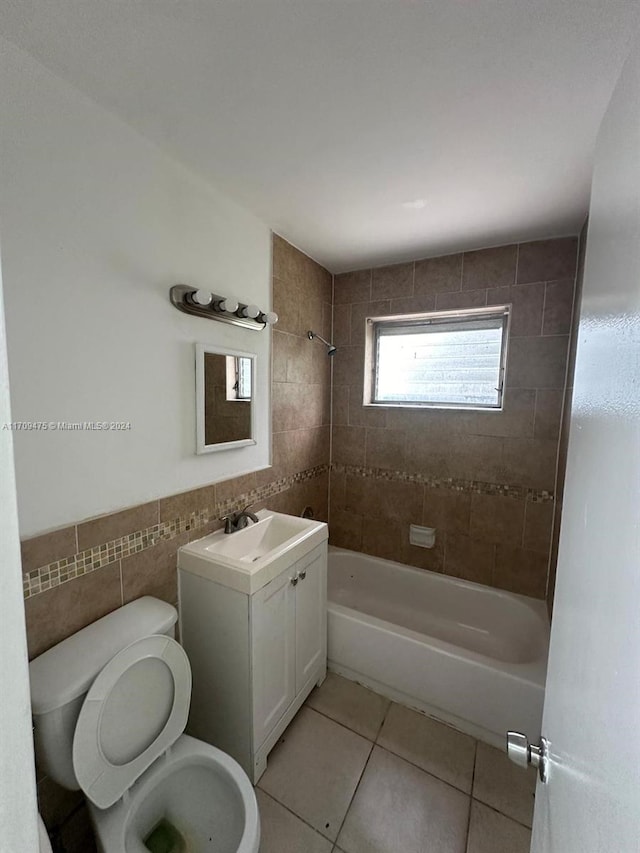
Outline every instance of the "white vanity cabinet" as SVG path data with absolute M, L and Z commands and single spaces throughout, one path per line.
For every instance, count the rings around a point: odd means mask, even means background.
M 285 571 L 251 597 L 252 649 L 252 663 L 254 695 L 254 743 L 263 744 L 293 702 L 318 680 L 317 673 L 321 672 L 323 678 L 326 667 L 326 559 L 320 548 L 296 563 L 291 571 Z
M 267 755 L 315 685 L 322 682 L 326 674 L 326 626 L 327 540 L 318 545 L 316 536 L 312 549 L 253 592 L 245 592 L 231 588 L 202 572 L 194 573 L 189 559 L 178 554 L 181 641 L 190 659 L 193 678 L 191 710 L 187 732 L 226 751 L 238 761 L 255 783 L 266 768 Z

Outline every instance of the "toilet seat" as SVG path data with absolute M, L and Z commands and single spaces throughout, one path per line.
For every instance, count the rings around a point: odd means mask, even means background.
M 191 693 L 191 671 L 186 653 L 176 641 L 165 635 L 152 635 L 136 641 L 114 656 L 97 676 L 87 694 L 78 718 L 73 741 L 73 767 L 79 783 L 87 797 L 99 808 L 106 809 L 116 803 L 150 765 L 166 751 L 182 734 L 187 722 Z

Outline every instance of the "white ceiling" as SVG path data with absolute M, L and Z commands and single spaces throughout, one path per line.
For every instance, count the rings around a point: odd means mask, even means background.
M 274 229 L 333 271 L 537 237 L 577 233 L 586 213 L 595 135 L 618 73 L 640 25 L 640 3 L 633 0 L 139 0 L 1 0 L 0 32 L 258 214 Z M 423 208 L 405 208 L 402 203 L 425 199 Z

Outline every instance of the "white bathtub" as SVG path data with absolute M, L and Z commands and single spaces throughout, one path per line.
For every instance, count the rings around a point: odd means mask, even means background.
M 329 552 L 328 593 L 328 646 L 329 668 L 384 695 L 443 720 L 484 741 L 504 748 L 505 732 L 510 729 L 526 733 L 533 742 L 539 741 L 549 639 L 549 624 L 545 605 L 541 601 L 350 551 L 330 547 Z

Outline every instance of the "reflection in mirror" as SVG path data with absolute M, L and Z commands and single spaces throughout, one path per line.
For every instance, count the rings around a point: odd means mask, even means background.
M 197 453 L 255 444 L 252 433 L 253 358 L 251 354 L 235 352 L 219 352 L 203 345 L 197 345 Z

